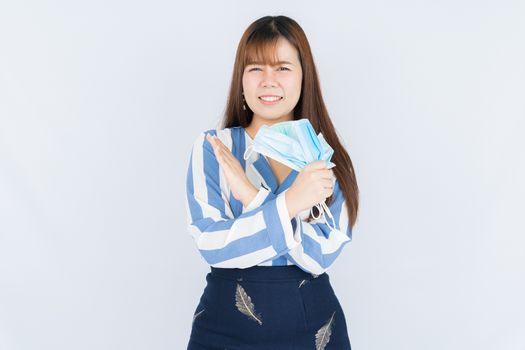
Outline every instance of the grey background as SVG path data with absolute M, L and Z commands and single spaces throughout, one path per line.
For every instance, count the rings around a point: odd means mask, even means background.
M 225 106 L 236 47 L 244 29 L 259 16 L 285 14 L 297 20 L 309 37 L 329 112 L 353 160 L 361 192 L 359 219 L 351 241 L 328 272 L 346 315 L 352 347 L 359 350 L 402 349 L 525 349 L 524 163 L 525 99 L 525 5 L 519 1 L 379 1 L 327 3 L 297 1 L 227 2 L 107 1 L 1 1 L 0 6 L 0 350 L 184 349 L 186 345 L 194 311 L 205 284 L 208 268 L 187 232 L 184 205 L 186 167 L 192 142 L 199 132 L 217 126 Z

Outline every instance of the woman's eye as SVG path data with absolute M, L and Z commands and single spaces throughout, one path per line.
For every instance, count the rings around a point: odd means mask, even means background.
M 249 69 L 249 71 L 258 70 L 259 70 L 261 69 L 256 67 L 254 68 Z M 289 68 L 285 67 L 281 67 L 278 69 L 290 70 Z

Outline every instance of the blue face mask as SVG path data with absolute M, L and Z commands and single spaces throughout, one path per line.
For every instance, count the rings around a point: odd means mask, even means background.
M 325 160 L 328 170 L 336 165 L 330 161 L 334 151 L 326 141 L 321 133 L 316 135 L 315 130 L 308 119 L 302 118 L 303 119 L 282 122 L 271 125 L 273 126 L 262 125 L 259 129 L 251 145 L 247 148 L 244 154 L 245 161 L 250 156 L 252 152 L 257 152 L 280 162 L 297 171 L 301 171 L 307 164 L 317 160 Z M 333 222 L 333 217 L 324 201 L 316 205 L 319 212 L 319 216 L 315 217 L 311 208 L 312 216 L 317 220 L 325 211 L 330 216 Z

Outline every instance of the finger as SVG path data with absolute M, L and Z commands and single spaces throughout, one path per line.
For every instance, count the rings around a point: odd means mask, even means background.
M 235 160 L 237 160 L 236 159 L 228 148 L 224 145 L 218 147 L 218 153 L 222 155 L 223 158 L 231 162 Z
M 233 166 L 236 159 L 231 152 L 228 147 L 223 144 L 216 136 L 212 136 L 212 142 L 214 143 L 215 149 L 215 153 L 217 158 L 220 158 L 223 166 Z
M 333 173 L 331 170 L 327 169 L 320 169 L 315 171 L 317 173 L 318 173 L 319 178 L 326 179 L 332 179 L 333 177 Z
M 216 139 L 216 144 L 218 149 L 225 153 L 231 153 L 231 152 L 227 146 L 223 144 L 220 140 Z
M 326 198 L 330 197 L 330 195 L 331 195 L 333 191 L 332 190 L 327 188 L 323 188 L 321 192 L 323 197 Z
M 221 166 L 223 166 L 224 160 L 224 155 L 221 153 L 217 144 L 217 140 L 215 136 L 213 135 L 209 135 L 208 133 L 207 138 L 208 140 L 212 146 L 214 154 L 217 160 Z
M 216 149 L 216 145 L 215 140 L 212 135 L 208 134 L 207 133 L 206 137 L 209 143 L 211 144 L 214 151 L 214 153 Z
M 327 162 L 324 160 L 315 160 L 307 165 L 313 169 L 326 169 L 327 167 Z
M 226 160 L 232 156 L 231 153 L 228 148 L 224 145 L 216 135 L 209 135 L 208 134 L 210 143 L 211 143 L 216 157 L 223 166 L 224 166 L 225 159 Z M 229 151 L 230 155 L 228 153 Z
M 218 150 L 229 150 L 218 137 L 214 135 L 213 137 L 213 141 Z
M 333 184 L 331 180 L 326 179 L 322 179 L 321 181 L 321 185 L 322 184 L 324 188 L 331 189 L 333 188 Z
M 225 166 L 229 167 L 232 171 L 242 170 L 244 173 L 244 170 L 238 159 L 232 155 L 232 154 L 228 149 L 224 158 Z
M 224 150 L 224 149 L 220 149 L 219 148 L 218 153 L 221 157 L 223 159 L 225 167 L 226 166 L 231 166 L 232 162 L 232 157 L 231 153 Z

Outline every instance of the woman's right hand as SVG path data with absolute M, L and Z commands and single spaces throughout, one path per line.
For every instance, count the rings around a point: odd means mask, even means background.
M 310 163 L 301 170 L 292 184 L 285 194 L 285 198 L 289 213 L 291 218 L 295 217 L 298 213 L 306 209 L 309 209 L 317 204 L 322 202 L 333 193 L 333 170 L 327 169 L 325 160 L 319 160 Z

